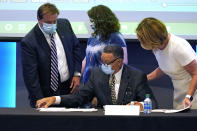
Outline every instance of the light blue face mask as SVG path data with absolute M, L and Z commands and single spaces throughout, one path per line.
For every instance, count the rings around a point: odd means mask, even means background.
M 96 31 L 96 28 L 94 24 L 91 24 L 90 26 L 93 31 Z
M 110 75 L 114 73 L 114 70 L 112 70 L 111 65 L 103 64 L 102 63 L 101 68 L 102 70 L 105 74 Z
M 43 23 L 43 27 L 42 28 L 46 34 L 53 34 L 56 30 L 57 26 L 56 28 L 57 25 L 55 24 L 51 24 Z

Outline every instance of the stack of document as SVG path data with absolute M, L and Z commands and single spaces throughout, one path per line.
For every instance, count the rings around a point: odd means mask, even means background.
M 47 108 L 39 108 L 37 109 L 41 112 L 90 112 L 99 111 L 97 109 L 93 108 L 66 108 L 54 107 L 51 107 Z
M 157 112 L 170 113 L 175 113 L 182 112 L 186 112 L 190 110 L 190 107 L 187 107 L 183 109 L 156 109 L 151 111 L 153 112 Z

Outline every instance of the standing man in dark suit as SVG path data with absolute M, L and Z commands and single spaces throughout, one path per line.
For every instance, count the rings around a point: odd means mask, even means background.
M 31 107 L 35 107 L 37 100 L 42 98 L 57 95 L 63 95 L 73 93 L 76 89 L 80 82 L 81 58 L 81 51 L 79 43 L 74 33 L 68 20 L 64 19 L 58 19 L 59 12 L 55 5 L 47 3 L 40 6 L 37 12 L 37 16 L 38 22 L 32 30 L 25 36 L 21 42 L 22 50 L 22 55 L 23 73 L 25 84 L 28 90 L 29 94 L 30 103 Z
M 120 46 L 116 45 L 109 45 L 104 48 L 101 58 L 103 64 L 102 64 L 101 68 L 94 68 L 88 81 L 88 82 L 75 93 L 73 94 L 58 96 L 48 97 L 37 101 L 37 106 L 46 108 L 53 104 L 60 104 L 60 106 L 71 107 L 76 107 L 80 106 L 89 101 L 95 96 L 98 98 L 98 106 L 101 106 L 114 104 L 121 105 L 125 105 L 133 101 L 139 101 L 137 102 L 133 102 L 138 104 L 144 100 L 147 93 L 150 94 L 153 104 L 153 108 L 157 108 L 157 103 L 152 93 L 152 92 L 147 83 L 147 78 L 145 74 L 138 70 L 132 67 L 123 64 L 123 50 Z

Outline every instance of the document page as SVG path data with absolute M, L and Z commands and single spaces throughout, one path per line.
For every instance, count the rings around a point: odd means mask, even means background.
M 155 109 L 151 111 L 153 112 L 158 112 L 171 113 L 185 112 L 186 112 L 190 110 L 190 109 L 189 105 L 188 107 L 181 109 Z
M 40 108 L 36 109 L 39 110 L 41 112 L 93 112 L 98 111 L 98 109 L 92 108 L 66 108 L 54 107 L 50 107 L 48 108 Z

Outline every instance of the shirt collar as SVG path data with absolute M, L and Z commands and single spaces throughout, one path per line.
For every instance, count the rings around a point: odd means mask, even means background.
M 119 81 L 121 80 L 122 71 L 123 69 L 123 65 L 121 68 L 115 75 L 116 80 Z

